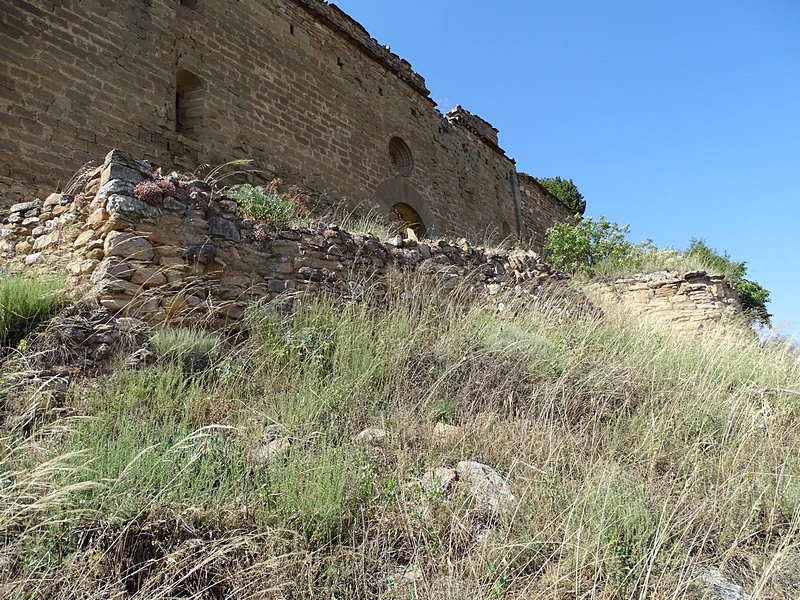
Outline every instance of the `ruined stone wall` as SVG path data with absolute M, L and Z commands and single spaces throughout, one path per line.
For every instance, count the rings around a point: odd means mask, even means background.
M 356 299 L 367 286 L 380 285 L 391 272 L 418 271 L 434 275 L 444 293 L 460 288 L 472 297 L 488 297 L 512 288 L 528 295 L 545 283 L 567 277 L 551 269 L 533 252 L 498 252 L 470 246 L 466 241 L 454 243 L 444 241 L 424 242 L 399 237 L 385 242 L 370 234 L 354 233 L 320 222 L 278 231 L 239 217 L 236 201 L 209 190 L 203 182 L 156 177 L 148 164 L 115 150 L 90 177 L 83 191 L 74 197 L 55 193 L 42 200 L 15 204 L 3 222 L 0 239 L 5 257 L 32 265 L 47 265 L 49 260 L 67 264 L 69 290 L 84 288 L 83 293 L 109 311 L 156 321 L 198 322 L 211 327 L 237 322 L 254 301 L 273 299 L 284 292 L 303 291 L 325 292 Z M 145 182 L 153 188 L 146 194 L 136 187 Z
M 707 330 L 734 323 L 743 324 L 742 309 L 737 293 L 725 280 L 724 275 L 709 274 L 704 271 L 693 271 L 682 273 L 675 271 L 660 271 L 617 280 L 609 284 L 594 284 L 590 290 L 590 297 L 601 304 L 619 303 L 639 317 L 654 319 L 675 328 L 690 331 Z
M 413 209 L 431 234 L 465 235 L 493 231 L 524 235 L 525 223 L 538 228 L 536 213 L 548 202 L 522 211 L 516 202 L 520 197 L 514 164 L 497 145 L 496 132 L 488 123 L 462 110 L 445 117 L 437 111 L 422 78 L 411 70 L 410 65 L 370 38 L 364 29 L 334 6 L 320 0 L 85 0 L 78 2 L 54 2 L 50 0 L 15 0 L 3 6 L 0 52 L 0 204 L 6 206 L 65 184 L 80 165 L 99 158 L 116 146 L 166 168 L 196 169 L 199 164 L 216 165 L 234 159 L 253 159 L 266 178 L 277 175 L 302 186 L 334 205 L 365 208 L 376 204 L 384 215 L 398 202 Z
M 571 222 L 575 216 L 573 211 L 556 199 L 548 190 L 532 177 L 525 173 L 518 173 L 518 181 L 521 198 L 521 210 L 527 236 L 533 247 L 540 248 L 544 244 L 546 231 L 558 222 Z

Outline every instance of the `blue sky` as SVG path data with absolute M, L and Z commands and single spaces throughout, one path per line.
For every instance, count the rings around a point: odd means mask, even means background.
M 800 191 L 800 3 L 795 0 L 493 0 L 334 0 L 337 5 L 367 28 L 371 35 L 410 62 L 423 77 L 443 113 L 459 103 L 500 129 L 500 145 L 530 175 L 571 177 L 587 200 L 587 213 L 630 225 L 633 242 L 651 238 L 661 247 L 685 248 L 694 236 L 748 264 L 748 276 L 771 291 L 775 325 L 795 334 L 800 328 Z

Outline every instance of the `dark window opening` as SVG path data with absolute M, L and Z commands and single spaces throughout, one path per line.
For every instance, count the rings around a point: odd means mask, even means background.
M 189 8 L 193 10 L 196 10 L 198 6 L 199 2 L 199 0 L 180 0 L 180 4 Z
M 399 226 L 401 233 L 405 237 L 412 237 L 406 231 L 410 229 L 418 240 L 424 237 L 427 230 L 419 214 L 408 204 L 400 202 L 393 205 L 390 217 L 390 221 Z
M 194 74 L 185 70 L 179 70 L 176 76 L 176 95 L 175 99 L 176 131 L 189 137 L 197 137 L 201 129 L 203 117 L 205 112 L 206 96 L 202 80 Z
M 294 25 L 290 25 L 290 34 L 293 35 L 295 34 L 295 30 Z
M 511 233 L 511 229 L 509 224 L 505 221 L 503 221 L 502 224 L 502 234 L 504 238 L 506 238 L 510 237 Z

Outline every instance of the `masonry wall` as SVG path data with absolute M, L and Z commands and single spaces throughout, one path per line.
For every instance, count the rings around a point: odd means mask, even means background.
M 368 287 L 372 298 L 378 298 L 387 275 L 401 271 L 420 271 L 435 278 L 437 288 L 449 296 L 458 291 L 470 298 L 487 298 L 508 290 L 522 299 L 567 277 L 543 263 L 537 253 L 492 251 L 462 242 L 423 242 L 399 236 L 387 241 L 365 233 L 351 233 L 319 221 L 281 231 L 238 217 L 236 201 L 206 190 L 200 181 L 161 178 L 153 175 L 149 165 L 119 151 L 112 151 L 102 166 L 94 170 L 79 195 L 51 194 L 47 199 L 15 204 L 0 228 L 0 247 L 6 259 L 32 265 L 66 264 L 68 290 L 81 289 L 80 297 L 95 300 L 103 309 L 152 321 L 195 322 L 212 327 L 237 324 L 254 301 L 272 300 L 282 294 L 295 291 L 325 292 L 358 300 Z M 570 306 L 579 305 L 570 298 L 577 295 L 566 290 L 562 291 Z M 161 192 L 142 194 L 142 182 Z M 417 288 L 406 290 L 411 295 L 428 293 Z
M 575 215 L 568 207 L 556 200 L 548 190 L 532 177 L 525 173 L 518 173 L 518 180 L 521 197 L 521 211 L 527 236 L 534 247 L 541 248 L 544 243 L 547 230 L 558 222 L 571 222 Z
M 265 177 L 281 176 L 310 190 L 325 203 L 364 210 L 375 205 L 385 215 L 396 202 L 412 207 L 430 234 L 466 235 L 493 231 L 525 236 L 525 225 L 538 222 L 519 206 L 520 193 L 514 164 L 497 144 L 496 129 L 460 108 L 446 117 L 437 111 L 423 80 L 410 65 L 370 38 L 366 31 L 337 8 L 320 0 L 196 0 L 192 9 L 179 0 L 7 0 L 0 21 L 0 161 L 0 203 L 6 206 L 65 184 L 80 165 L 100 159 L 111 147 L 121 148 L 166 168 L 196 169 L 199 164 L 217 165 L 233 159 L 253 159 Z M 397 137 L 404 152 L 397 153 Z
M 619 303 L 638 318 L 644 318 L 667 324 L 670 328 L 690 331 L 709 330 L 734 324 L 748 326 L 742 315 L 742 307 L 736 291 L 725 279 L 724 275 L 707 273 L 703 271 L 680 272 L 674 271 L 661 271 L 645 274 L 641 274 L 607 283 L 594 284 L 587 290 L 594 301 L 606 306 L 612 303 Z

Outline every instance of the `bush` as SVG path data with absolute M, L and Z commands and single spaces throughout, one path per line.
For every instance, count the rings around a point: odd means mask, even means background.
M 582 195 L 571 179 L 565 180 L 559 177 L 553 178 L 537 178 L 537 181 L 566 206 L 578 214 L 583 215 L 586 208 L 586 203 Z
M 706 244 L 703 240 L 692 238 L 688 249 L 681 251 L 662 251 L 655 247 L 651 240 L 635 245 L 626 239 L 629 229 L 628 225 L 623 226 L 607 221 L 602 216 L 596 221 L 589 217 L 575 224 L 559 223 L 549 229 L 542 250 L 545 259 L 555 266 L 573 274 L 617 276 L 638 272 L 666 269 L 704 270 L 713 273 L 723 274 L 738 293 L 744 311 L 751 322 L 770 327 L 771 314 L 766 310 L 766 304 L 769 300 L 769 292 L 756 282 L 744 278 L 747 272 L 746 263 L 733 261 L 727 252 L 720 253 Z
M 548 229 L 542 252 L 545 258 L 555 266 L 568 272 L 585 274 L 589 276 L 594 275 L 598 266 L 604 264 L 608 266 L 619 265 L 629 262 L 635 253 L 636 247 L 625 238 L 629 230 L 629 225 L 621 226 L 614 222 L 609 222 L 602 216 L 596 221 L 589 217 L 573 225 L 568 223 L 559 223 Z
M 239 204 L 239 209 L 244 218 L 272 225 L 279 229 L 288 226 L 291 220 L 304 211 L 308 198 L 298 188 L 291 186 L 286 194 L 279 191 L 283 182 L 279 179 L 274 179 L 267 187 L 255 186 L 248 184 L 241 186 L 236 195 L 236 199 Z
M 61 291 L 61 284 L 55 279 L 41 279 L 23 275 L 11 275 L 0 279 L 0 344 L 4 347 L 15 347 L 33 328 L 37 324 L 52 316 L 56 311 L 64 305 L 66 300 Z
M 769 297 L 770 293 L 758 283 L 744 278 L 747 272 L 746 261 L 739 262 L 733 261 L 726 251 L 720 254 L 716 249 L 710 247 L 702 240 L 692 238 L 690 246 L 685 252 L 686 256 L 699 262 L 706 270 L 719 272 L 725 275 L 728 280 L 735 288 L 739 296 L 743 309 L 748 316 L 751 322 L 770 327 L 772 315 L 766 310 L 766 303 L 770 301 Z

